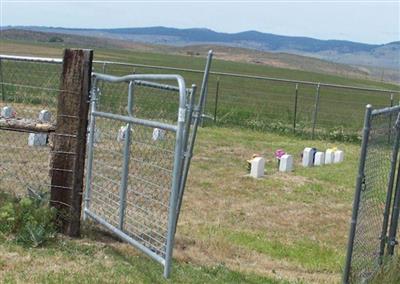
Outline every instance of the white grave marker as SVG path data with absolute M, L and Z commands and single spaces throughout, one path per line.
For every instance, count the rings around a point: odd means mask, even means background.
M 280 158 L 279 171 L 282 172 L 291 172 L 293 169 L 293 159 L 292 155 L 285 154 Z
M 118 134 L 117 139 L 118 142 L 122 142 L 125 141 L 127 135 L 127 131 L 129 126 L 128 124 L 125 126 L 120 127 Z
M 47 142 L 48 135 L 47 134 L 39 133 L 30 133 L 28 139 L 28 145 L 31 146 L 46 146 Z M 50 122 L 51 117 L 51 113 L 47 110 L 43 110 L 39 112 L 38 119 L 42 122 Z
M 251 167 L 250 176 L 254 178 L 261 178 L 264 174 L 265 163 L 265 159 L 261 157 L 256 157 L 251 160 Z
M 303 167 L 312 167 L 313 165 L 314 156 L 315 152 L 315 149 L 311 148 L 305 148 L 303 152 L 303 156 L 302 163 Z
M 39 133 L 30 133 L 28 139 L 28 145 L 31 146 L 46 146 L 47 142 L 47 134 Z
M 15 113 L 13 109 L 11 108 L 13 107 L 6 106 L 2 108 L 1 113 L 1 117 L 8 119 L 14 117 L 15 115 Z
M 335 152 L 333 149 L 327 149 L 325 155 L 325 164 L 332 164 L 334 162 L 334 158 Z
M 39 116 L 40 117 L 38 117 L 41 122 L 50 122 L 51 118 L 51 114 L 50 111 L 46 110 L 42 110 L 41 112 L 40 110 Z
M 314 165 L 317 166 L 321 166 L 325 164 L 325 153 L 323 152 L 318 152 L 315 154 Z
M 152 139 L 153 141 L 164 140 L 165 138 L 166 131 L 162 129 L 156 128 L 154 128 L 152 136 Z
M 344 152 L 340 150 L 338 150 L 334 152 L 334 163 L 339 163 L 343 162 L 344 158 Z

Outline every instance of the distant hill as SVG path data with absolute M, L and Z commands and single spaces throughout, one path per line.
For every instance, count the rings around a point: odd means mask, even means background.
M 385 45 L 373 46 L 369 45 L 345 42 L 348 46 L 347 50 L 359 50 L 352 53 L 344 53 L 345 47 L 339 45 L 336 40 L 330 47 L 336 51 L 326 51 L 327 42 L 304 38 L 309 42 L 318 42 L 319 45 L 311 48 L 320 52 L 298 52 L 273 50 L 272 52 L 254 48 L 245 48 L 238 44 L 231 46 L 223 42 L 206 43 L 199 40 L 207 35 L 211 38 L 217 39 L 219 34 L 209 30 L 202 30 L 196 35 L 187 35 L 187 30 L 160 28 L 164 32 L 162 36 L 158 36 L 159 28 L 127 29 L 99 30 L 85 29 L 74 29 L 31 27 L 22 28 L 11 28 L 3 29 L 0 40 L 6 40 L 44 43 L 48 45 L 81 47 L 90 48 L 107 48 L 130 49 L 149 52 L 176 54 L 182 54 L 190 56 L 205 54 L 208 49 L 213 49 L 219 59 L 265 65 L 276 67 L 285 68 L 360 78 L 370 78 L 395 82 L 400 82 L 400 71 L 384 67 L 380 67 L 380 63 L 384 61 L 389 65 L 398 60 L 399 42 Z M 192 42 L 187 41 L 185 45 L 181 41 L 176 35 L 192 38 Z M 335 60 L 328 61 L 318 54 L 328 55 Z M 296 44 L 302 46 L 303 50 L 308 50 L 305 45 Z M 282 41 L 280 46 L 288 46 L 288 40 L 285 45 Z M 137 30 L 133 36 L 132 30 Z M 357 66 L 360 61 L 363 66 Z M 179 46 L 175 44 L 181 42 Z M 241 38 L 249 37 L 246 35 Z M 176 45 L 168 44 L 170 42 Z M 191 29 L 197 31 L 199 29 Z M 194 41 L 197 37 L 198 41 Z
M 400 42 L 394 42 L 386 44 L 378 45 L 339 40 L 322 40 L 306 37 L 283 36 L 255 31 L 248 31 L 236 33 L 222 33 L 203 28 L 181 29 L 162 27 L 128 28 L 102 29 L 77 29 L 50 27 L 38 27 L 24 27 L 22 28 L 36 31 L 91 36 L 152 44 L 157 44 L 173 46 L 184 46 L 210 44 L 246 48 L 263 51 L 276 52 L 281 52 L 304 55 L 318 58 L 340 63 L 379 67 L 384 68 L 399 69 L 400 63 Z M 11 27 L 3 27 L 4 30 Z

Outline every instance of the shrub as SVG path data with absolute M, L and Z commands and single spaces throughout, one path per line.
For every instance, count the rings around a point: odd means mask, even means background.
M 46 199 L 41 197 L 45 195 L 40 195 L 36 197 L 26 197 L 19 199 L 10 199 L 4 202 L 3 203 L 0 208 L 0 234 L 7 239 L 11 239 L 24 246 L 33 247 L 38 247 L 55 236 L 56 228 L 54 224 L 55 218 L 55 212 L 54 208 L 50 208 Z

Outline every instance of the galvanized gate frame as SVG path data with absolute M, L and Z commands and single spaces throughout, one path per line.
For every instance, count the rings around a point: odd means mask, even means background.
M 192 85 L 192 89 L 186 89 L 185 81 L 180 75 L 131 75 L 119 77 L 96 73 L 91 74 L 93 80 L 90 104 L 91 105 L 90 116 L 88 150 L 84 205 L 84 219 L 89 217 L 103 226 L 119 237 L 164 266 L 164 277 L 168 278 L 170 275 L 175 234 L 183 197 L 198 127 L 202 117 L 206 94 L 206 89 L 212 58 L 212 50 L 208 55 L 199 101 L 195 106 L 195 96 L 196 86 Z M 125 204 L 128 179 L 128 171 L 130 156 L 131 134 L 130 130 L 133 125 L 138 125 L 163 129 L 175 133 L 175 148 L 173 162 L 172 184 L 170 190 L 168 212 L 168 224 L 165 248 L 165 258 L 124 231 L 124 223 L 126 204 Z M 119 197 L 119 227 L 114 226 L 105 218 L 94 213 L 91 209 L 91 199 L 94 141 L 96 118 L 104 118 L 123 122 L 128 124 L 127 134 L 124 143 L 123 171 L 120 184 Z M 179 92 L 179 102 L 178 117 L 176 125 L 150 120 L 137 118 L 132 114 L 133 102 L 133 90 L 135 85 L 145 86 Z M 121 115 L 97 111 L 97 97 L 98 85 L 100 81 L 114 83 L 125 82 L 129 84 L 128 93 L 128 115 Z M 176 81 L 178 86 L 157 83 L 157 81 Z
M 390 173 L 388 179 L 386 194 L 385 206 L 382 219 L 382 227 L 380 237 L 377 241 L 379 244 L 379 254 L 376 258 L 376 262 L 379 266 L 383 264 L 383 258 L 385 254 L 385 248 L 387 244 L 387 255 L 393 255 L 394 251 L 394 247 L 397 243 L 396 236 L 398 225 L 400 198 L 400 164 L 397 166 L 400 144 L 400 112 L 398 116 L 393 128 L 395 133 L 394 138 L 390 137 L 392 129 L 389 133 L 389 144 L 393 138 L 393 146 L 390 163 Z M 353 205 L 347 252 L 343 276 L 343 283 L 350 283 L 353 251 L 360 203 L 361 194 L 365 185 L 365 168 L 368 152 L 368 147 L 370 138 L 371 122 L 373 117 L 381 114 L 400 111 L 400 106 L 374 110 L 371 105 L 367 105 L 365 115 L 362 141 L 359 165 L 358 173 L 356 181 L 356 187 Z M 395 178 L 396 174 L 397 169 L 397 180 L 394 195 L 393 209 L 391 208 Z M 389 122 L 392 123 L 392 117 Z

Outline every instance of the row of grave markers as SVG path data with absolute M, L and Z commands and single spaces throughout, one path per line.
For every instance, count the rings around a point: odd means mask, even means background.
M 321 166 L 327 164 L 335 164 L 343 162 L 344 158 L 344 152 L 335 148 L 328 149 L 324 152 L 318 151 L 316 150 L 318 149 L 306 147 L 302 153 L 302 166 L 305 167 Z M 250 165 L 250 176 L 254 178 L 260 178 L 264 176 L 265 164 L 265 159 L 262 157 L 255 157 L 249 161 Z M 277 157 L 279 165 L 278 170 L 281 172 L 292 172 L 294 168 L 294 161 L 293 156 L 282 152 L 282 155 L 278 155 Z
M 28 146 L 46 146 L 48 142 L 48 134 L 42 133 L 30 133 L 28 139 Z M 16 113 L 12 107 L 6 106 L 1 109 L 1 117 L 7 119 L 11 119 L 16 117 Z M 152 135 L 152 140 L 155 141 L 165 140 L 166 134 L 166 130 L 155 128 L 154 127 Z M 50 123 L 51 119 L 51 115 L 50 111 L 46 110 L 39 111 L 38 120 L 43 123 Z M 116 138 L 119 143 L 125 141 L 126 136 L 128 129 L 128 125 L 119 127 L 121 128 L 118 131 L 117 138 Z M 95 144 L 100 142 L 100 133 L 99 129 L 95 128 L 94 139 Z M 89 136 L 89 129 L 88 134 Z

